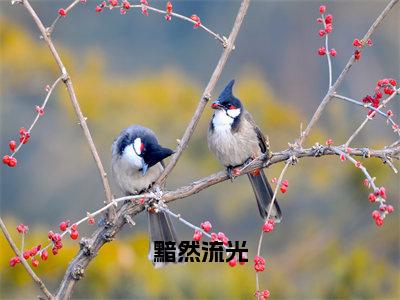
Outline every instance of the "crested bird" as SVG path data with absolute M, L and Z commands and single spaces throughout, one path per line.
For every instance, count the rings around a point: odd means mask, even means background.
M 268 141 L 260 129 L 256 124 L 252 116 L 244 107 L 242 103 L 232 92 L 234 81 L 232 79 L 221 93 L 217 100 L 212 103 L 210 107 L 215 110 L 210 123 L 207 138 L 210 151 L 213 152 L 221 164 L 225 166 L 229 177 L 233 179 L 232 170 L 249 162 L 253 159 L 263 154 L 269 155 L 269 145 Z M 270 206 L 274 194 L 262 168 L 247 174 L 255 195 L 260 215 L 263 219 L 267 218 Z M 270 217 L 276 222 L 280 222 L 282 218 L 281 210 L 278 203 L 275 198 Z
M 163 160 L 173 154 L 172 150 L 161 146 L 158 141 L 156 136 L 153 131 L 145 127 L 138 125 L 134 125 L 123 129 L 112 145 L 112 160 L 111 164 L 113 177 L 115 181 L 125 195 L 133 195 L 142 193 L 150 188 L 164 170 Z M 156 268 L 165 266 L 165 262 L 158 262 L 154 260 L 154 242 L 158 241 L 178 243 L 177 235 L 169 215 L 163 211 L 160 210 L 148 209 L 148 218 L 149 236 L 150 244 L 148 257 Z

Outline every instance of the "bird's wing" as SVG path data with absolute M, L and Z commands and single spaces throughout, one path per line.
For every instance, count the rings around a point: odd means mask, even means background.
M 261 151 L 269 156 L 269 141 L 267 137 L 263 134 L 261 130 L 257 125 L 254 119 L 251 114 L 247 111 L 244 111 L 243 113 L 243 117 L 252 125 L 257 135 L 258 140 Z

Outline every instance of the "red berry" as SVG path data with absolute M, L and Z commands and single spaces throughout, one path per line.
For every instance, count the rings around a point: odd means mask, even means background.
M 388 118 L 389 117 L 394 115 L 393 114 L 392 110 L 388 110 L 387 113 Z
M 208 221 L 204 221 L 206 222 L 201 223 L 201 227 L 204 231 L 208 233 L 212 228 L 212 226 L 210 222 Z
M 287 187 L 283 186 L 281 186 L 280 189 L 281 193 L 285 193 L 287 191 Z
M 325 35 L 325 30 L 322 30 L 322 29 L 318 31 L 319 36 L 322 37 Z
M 362 44 L 359 39 L 354 39 L 353 44 L 353 46 L 358 47 L 362 47 Z
M 194 26 L 194 28 L 196 28 L 200 27 L 201 23 L 201 22 L 200 18 L 196 15 L 195 14 L 190 17 L 192 21 L 193 20 L 195 22 L 196 22 Z
M 169 15 L 172 11 L 173 9 L 173 8 L 172 4 L 169 0 L 166 5 L 166 10 Z
M 202 232 L 198 230 L 195 230 L 195 232 L 193 236 L 193 240 L 196 241 L 200 241 L 202 237 Z
M 389 81 L 389 83 L 393 86 L 397 86 L 397 84 L 396 80 L 395 80 L 391 78 L 387 80 Z
M 337 55 L 337 51 L 336 50 L 332 48 L 331 50 L 330 48 L 330 54 L 333 58 L 334 57 Z
M 31 255 L 30 254 L 30 250 L 27 250 L 23 252 L 23 255 L 24 259 L 28 259 Z
M 268 233 L 273 231 L 274 227 L 274 225 L 268 222 L 265 222 L 265 223 L 262 228 L 263 232 L 264 232 Z
M 341 161 L 345 161 L 346 160 L 346 156 L 344 154 L 340 154 L 340 159 Z
M 78 226 L 75 224 L 74 223 L 71 227 L 72 232 L 73 231 L 77 231 Z M 68 222 L 69 222 L 69 221 L 68 220 Z
M 361 162 L 357 161 L 355 164 L 356 167 L 359 168 L 362 166 Z
M 9 143 L 9 147 L 12 152 L 14 152 L 16 147 L 16 142 L 13 140 L 12 139 Z
M 324 14 L 326 10 L 326 6 L 322 5 L 319 7 L 319 12 L 322 14 Z
M 214 242 L 218 240 L 218 235 L 215 233 L 211 233 L 211 242 Z
M 323 23 L 323 19 L 321 18 L 317 18 L 317 23 Z
M 228 262 L 228 265 L 231 267 L 235 267 L 237 264 L 237 260 L 236 255 L 233 259 Z
M 95 221 L 94 217 L 90 216 L 88 219 L 88 223 L 89 225 L 93 225 L 95 222 Z
M 391 205 L 387 205 L 386 208 L 386 212 L 388 213 L 392 213 L 394 211 L 394 207 Z
M 394 93 L 394 89 L 390 86 L 385 86 L 384 89 L 384 93 L 388 95 L 390 95 Z
M 12 268 L 13 267 L 18 263 L 20 263 L 20 258 L 18 256 L 14 256 L 16 257 L 11 258 L 9 264 Z
M 48 253 L 45 249 L 43 252 L 42 250 L 41 257 L 42 260 L 47 260 L 48 258 Z
M 330 14 L 326 16 L 325 19 L 325 23 L 327 24 L 331 24 L 333 21 L 333 16 Z
M 96 6 L 95 11 L 99 13 L 100 12 L 102 11 L 102 7 L 98 6 Z
M 322 56 L 326 54 L 326 50 L 325 47 L 320 47 L 317 52 L 318 52 L 318 54 Z
M 59 226 L 61 231 L 65 231 L 68 227 L 68 223 L 66 221 L 62 221 L 64 222 L 61 222 Z
M 36 247 L 34 247 L 29 250 L 30 252 L 30 256 L 32 257 L 36 255 L 38 251 Z
M 326 145 L 329 146 L 333 145 L 333 140 L 332 139 L 328 139 L 327 141 L 326 139 Z
M 4 155 L 6 156 L 3 156 L 2 160 L 4 164 L 9 165 L 10 160 L 10 156 L 8 155 Z
M 22 224 L 19 224 L 16 228 L 17 232 L 20 233 L 26 233 L 29 229 L 27 226 L 21 223 Z
M 367 40 L 367 45 L 370 46 L 374 45 L 373 44 L 372 40 L 370 39 Z
M 127 10 L 130 9 L 130 5 L 128 1 L 123 1 L 122 6 L 123 4 L 123 8 Z
M 39 106 L 36 106 L 35 109 L 37 113 L 41 116 L 45 115 L 44 114 L 44 108 Z
M 58 14 L 63 17 L 65 17 L 67 15 L 67 11 L 63 8 L 62 8 L 58 10 Z
M 79 236 L 79 234 L 77 230 L 72 230 L 70 234 L 70 236 L 72 240 L 76 240 Z
M 375 221 L 375 219 L 380 219 L 381 217 L 380 213 L 378 212 L 380 211 L 374 210 L 372 213 L 372 217 Z
M 171 21 L 172 18 L 171 15 L 167 14 L 166 16 L 165 14 L 165 20 L 167 21 Z
M 57 255 L 58 253 L 58 249 L 55 247 L 52 248 L 52 253 L 53 255 Z
M 359 60 L 361 57 L 361 52 L 359 50 L 355 50 L 354 55 L 355 60 Z
M 376 196 L 372 193 L 370 193 L 368 198 L 371 203 L 372 203 L 376 201 Z
M 333 29 L 333 28 L 332 24 L 327 24 L 325 30 L 326 33 L 331 33 Z
M 8 162 L 8 166 L 11 167 L 15 167 L 17 164 L 17 159 L 14 157 L 10 157 Z
M 36 259 L 32 259 L 31 263 L 33 267 L 37 267 L 39 265 L 39 261 Z
M 386 191 L 384 187 L 380 187 L 382 188 L 379 188 L 379 194 L 383 199 L 387 199 Z
M 270 293 L 269 290 L 265 290 L 261 292 L 258 292 L 259 300 L 265 300 L 269 298 L 270 297 Z
M 114 7 L 118 5 L 118 1 L 116 0 L 109 0 L 110 5 Z

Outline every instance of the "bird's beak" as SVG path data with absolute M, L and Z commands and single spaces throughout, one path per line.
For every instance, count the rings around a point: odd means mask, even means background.
M 146 176 L 145 175 L 148 169 L 148 164 L 144 162 L 144 161 L 143 159 L 142 170 L 142 176 Z
M 219 101 L 217 100 L 215 101 L 211 104 L 211 108 L 214 109 L 220 109 L 222 107 Z

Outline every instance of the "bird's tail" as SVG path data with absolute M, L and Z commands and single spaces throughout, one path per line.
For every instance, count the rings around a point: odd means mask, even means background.
M 252 186 L 257 202 L 260 214 L 263 219 L 267 217 L 270 206 L 274 193 L 262 169 L 257 172 L 249 173 L 248 176 Z M 276 198 L 273 206 L 270 217 L 277 223 L 281 222 L 282 216 L 280 208 Z
M 179 241 L 176 232 L 169 215 L 162 211 L 157 212 L 148 212 L 149 236 L 150 241 L 148 258 L 153 264 L 155 268 L 164 267 L 167 263 L 171 262 L 175 263 L 179 263 L 179 259 L 178 255 L 179 249 Z M 170 244 L 177 250 L 169 250 L 172 248 L 168 248 L 168 244 Z M 168 242 L 173 242 L 173 243 L 166 244 Z

